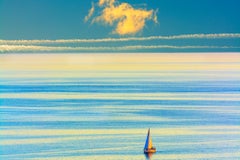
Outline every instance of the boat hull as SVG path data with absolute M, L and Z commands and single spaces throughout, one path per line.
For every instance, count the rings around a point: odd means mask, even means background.
M 152 148 L 150 149 L 146 149 L 145 148 L 144 153 L 155 153 L 156 152 L 156 148 Z

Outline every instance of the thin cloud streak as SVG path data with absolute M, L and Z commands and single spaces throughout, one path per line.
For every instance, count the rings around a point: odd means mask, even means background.
M 89 43 L 108 42 L 117 42 L 136 41 L 141 41 L 160 40 L 167 40 L 186 39 L 233 39 L 240 38 L 240 33 L 220 33 L 218 34 L 185 34 L 181 35 L 163 36 L 155 36 L 143 37 L 139 37 L 119 38 L 112 38 L 92 39 L 67 39 L 47 40 L 0 40 L 0 44 L 49 44 L 68 43 Z
M 86 18 L 84 20 L 85 22 L 89 20 L 93 14 L 95 10 L 94 3 L 92 3 L 92 7 L 89 11 L 88 15 L 84 17 Z
M 128 46 L 112 47 L 57 47 L 45 46 L 25 45 L 0 45 L 0 52 L 4 53 L 7 52 L 22 52 L 26 51 L 27 52 L 32 51 L 30 52 L 39 51 L 59 52 L 66 51 L 124 51 L 128 50 L 145 49 L 163 49 L 161 48 L 170 49 L 214 49 L 214 48 L 229 49 L 240 48 L 240 46 L 190 46 L 192 45 L 187 46 L 183 46 L 165 45 L 151 45 L 147 46 L 139 45 Z

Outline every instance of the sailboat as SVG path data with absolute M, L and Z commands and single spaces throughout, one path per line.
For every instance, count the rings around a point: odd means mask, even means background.
M 148 153 L 146 154 L 151 153 L 155 153 L 156 152 L 156 148 L 152 146 L 152 140 L 150 136 L 150 129 L 149 127 L 148 132 L 145 144 L 144 149 L 144 153 Z

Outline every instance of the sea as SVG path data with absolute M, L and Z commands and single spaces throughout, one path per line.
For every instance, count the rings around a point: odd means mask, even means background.
M 177 61 L 170 58 L 167 63 L 157 59 L 165 58 L 157 55 L 146 62 L 146 54 L 137 55 L 139 59 L 135 61 L 132 55 L 124 54 L 117 55 L 113 60 L 112 55 L 91 54 L 86 57 L 76 54 L 39 54 L 35 55 L 29 54 L 1 54 L 0 60 L 0 159 L 5 160 L 39 159 L 44 160 L 73 160 L 77 159 L 86 160 L 184 160 L 204 160 L 208 159 L 215 160 L 240 160 L 240 61 L 236 58 L 234 62 L 227 60 L 220 61 L 208 57 L 208 54 L 198 55 L 204 59 L 192 61 L 193 57 L 188 62 L 181 60 Z M 143 153 L 147 132 L 150 127 L 153 145 L 157 150 L 156 154 L 148 155 Z M 220 57 L 216 53 L 209 55 Z M 140 62 L 141 55 L 144 61 Z

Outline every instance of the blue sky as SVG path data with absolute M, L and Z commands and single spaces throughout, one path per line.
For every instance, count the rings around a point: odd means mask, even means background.
M 187 0 L 136 0 L 115 0 L 114 5 L 115 8 L 124 3 L 128 4 L 135 10 L 152 11 L 152 15 L 144 20 L 144 26 L 138 31 L 128 34 L 122 34 L 116 33 L 116 27 L 120 20 L 113 20 L 113 24 L 111 25 L 103 19 L 95 20 L 101 16 L 105 8 L 107 8 L 111 0 L 105 0 L 106 4 L 99 6 L 100 0 L 50 0 L 33 1 L 31 0 L 0 0 L 0 40 L 35 40 L 82 39 L 125 38 L 138 37 L 161 36 L 192 35 L 190 34 L 237 34 L 232 37 L 218 38 L 207 38 L 168 40 L 156 40 L 140 42 L 131 42 L 130 45 L 139 46 L 143 45 L 188 46 L 205 46 L 203 47 L 186 49 L 192 51 L 209 51 L 207 46 L 211 45 L 210 51 L 240 51 L 240 21 L 239 22 L 240 9 L 239 11 L 240 1 L 236 0 L 203 0 L 199 1 Z M 80 47 L 95 47 L 104 46 L 105 42 L 103 43 L 81 44 Z M 155 49 L 152 46 L 151 50 L 146 49 L 146 51 L 165 51 L 170 49 L 168 47 Z M 94 12 L 87 22 L 84 20 L 93 6 Z M 121 41 L 113 44 L 108 44 L 111 46 L 126 46 Z M 66 47 L 76 47 L 75 44 L 67 44 Z M 8 42 L 1 42 L 1 44 L 10 45 Z M 62 44 L 55 44 L 54 47 L 58 46 L 62 46 Z M 155 15 L 158 22 L 153 21 Z M 7 50 L 1 48 L 2 53 Z M 133 51 L 138 51 L 138 49 L 133 49 Z M 178 49 L 172 51 L 178 51 Z M 179 49 L 184 51 L 185 49 Z

